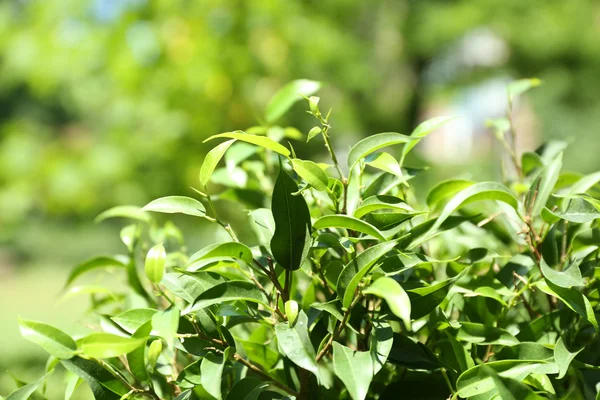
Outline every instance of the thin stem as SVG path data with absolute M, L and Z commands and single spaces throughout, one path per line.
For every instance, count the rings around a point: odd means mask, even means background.
M 443 368 L 442 367 L 441 372 L 447 385 L 450 390 L 450 391 L 453 396 L 456 395 L 456 391 L 455 391 L 453 386 L 447 374 L 447 371 Z

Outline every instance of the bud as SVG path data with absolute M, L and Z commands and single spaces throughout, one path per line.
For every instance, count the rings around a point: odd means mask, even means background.
M 166 252 L 164 247 L 161 243 L 151 248 L 146 257 L 145 262 L 145 271 L 146 275 L 151 282 L 157 284 L 161 281 L 164 274 L 165 265 L 166 259 Z
M 315 116 L 320 117 L 321 115 L 320 111 L 318 107 L 318 103 L 320 99 L 320 98 L 316 96 L 312 96 L 308 98 L 309 102 L 309 106 L 311 111 Z
M 290 326 L 294 325 L 298 316 L 298 303 L 294 300 L 288 300 L 285 304 L 285 312 Z
M 161 339 L 156 339 L 150 344 L 148 352 L 148 364 L 151 370 L 153 371 L 156 365 L 158 358 L 159 357 L 161 353 L 163 348 Z

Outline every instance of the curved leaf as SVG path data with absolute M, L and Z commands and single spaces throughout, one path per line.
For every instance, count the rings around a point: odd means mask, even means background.
M 580 291 L 575 288 L 564 288 L 557 285 L 547 279 L 544 281 L 539 281 L 534 284 L 545 293 L 558 298 L 572 310 L 590 322 L 596 331 L 599 329 L 597 320 L 592 306 L 587 298 Z
M 30 397 L 47 378 L 52 374 L 52 370 L 45 375 L 33 382 L 23 386 L 19 388 L 10 394 L 5 400 L 26 400 L 30 398 Z
M 376 153 L 373 153 L 365 158 L 365 164 L 383 171 L 393 175 L 399 178 L 404 181 L 401 167 L 397 160 L 390 154 L 386 152 L 380 152 Z
M 378 297 L 385 299 L 392 313 L 401 319 L 409 330 L 411 326 L 411 303 L 407 294 L 397 281 L 389 277 L 381 277 L 373 282 L 370 286 L 363 290 L 363 294 L 372 294 Z
M 201 167 L 199 175 L 199 180 L 204 187 L 208 183 L 213 172 L 219 162 L 225 153 L 229 148 L 237 139 L 231 139 L 220 144 L 208 152 Z
M 215 258 L 233 258 L 242 260 L 248 264 L 252 264 L 253 260 L 252 252 L 249 247 L 239 242 L 228 242 L 224 243 L 219 243 L 208 246 L 193 254 L 188 261 L 188 265 L 200 260 Z
M 466 270 L 463 270 L 460 274 L 455 277 L 446 280 L 429 286 L 407 290 L 412 306 L 412 310 L 411 317 L 414 319 L 422 318 L 432 312 L 446 297 L 451 287 L 454 283 Z
M 153 315 L 157 313 L 157 310 L 148 308 L 139 308 L 127 310 L 120 314 L 114 317 L 110 318 L 126 331 L 130 333 L 134 333 L 136 331 L 143 325 L 152 319 Z
M 227 281 L 224 277 L 214 272 L 202 271 L 194 271 L 196 272 L 183 274 L 177 273 L 169 273 L 165 275 L 161 283 L 172 293 L 181 298 L 192 304 L 198 296 L 210 288 Z
M 363 158 L 376 151 L 382 148 L 398 144 L 402 144 L 417 140 L 415 138 L 397 133 L 389 132 L 381 133 L 369 136 L 355 144 L 350 150 L 347 163 L 351 171 L 354 168 L 355 164 Z
M 291 81 L 280 89 L 271 99 L 266 108 L 265 117 L 266 123 L 273 123 L 286 113 L 293 104 L 300 100 L 305 96 L 310 96 L 319 90 L 321 86 L 321 82 L 303 79 Z
M 531 210 L 530 214 L 532 217 L 536 217 L 540 215 L 547 202 L 558 179 L 562 165 L 562 153 L 560 153 L 553 161 L 542 170 L 531 186 L 526 201 L 526 208 Z
M 307 255 L 311 245 L 311 223 L 310 214 L 305 198 L 301 194 L 293 195 L 299 190 L 296 182 L 280 167 L 279 173 L 274 186 L 272 201 L 272 212 L 275 225 L 275 232 L 271 240 L 271 251 L 277 263 L 287 270 L 297 270 L 302 264 Z
M 574 359 L 584 348 L 581 348 L 574 352 L 571 352 L 566 346 L 562 338 L 559 338 L 554 348 L 554 359 L 559 369 L 559 374 L 557 379 L 562 379 L 566 374 L 571 363 Z
M 436 207 L 445 199 L 471 186 L 476 183 L 474 181 L 459 179 L 444 181 L 434 186 L 429 192 L 426 201 L 427 204 L 430 209 L 434 209 Z
M 542 258 L 540 261 L 540 265 L 543 276 L 549 281 L 558 286 L 565 288 L 569 288 L 575 286 L 584 286 L 584 284 L 581 272 L 579 266 L 575 264 L 573 264 L 567 269 L 563 271 L 558 271 L 549 267 L 547 263 Z
M 204 217 L 206 216 L 206 211 L 204 205 L 197 200 L 189 197 L 181 196 L 168 196 L 154 200 L 143 207 L 143 210 L 164 213 L 180 213 L 193 216 Z
M 241 281 L 228 281 L 217 285 L 205 291 L 196 298 L 193 304 L 184 311 L 183 314 L 188 314 L 199 309 L 205 308 L 214 304 L 226 303 L 226 302 L 242 300 L 261 304 L 267 308 L 270 308 L 265 294 L 256 288 L 255 284 L 251 282 Z
M 315 162 L 295 158 L 291 160 L 294 171 L 304 180 L 316 189 L 320 191 L 326 191 L 328 186 L 328 177 L 321 167 L 319 167 Z
M 304 311 L 300 311 L 296 322 L 292 327 L 287 323 L 278 323 L 275 327 L 275 332 L 280 350 L 293 362 L 297 365 L 313 373 L 318 376 L 318 366 L 316 362 L 316 355 L 312 344 L 309 337 L 308 328 L 308 318 Z
M 82 352 L 89 357 L 96 358 L 110 358 L 115 357 L 132 352 L 146 343 L 147 338 L 129 338 L 101 332 L 89 334 L 79 341 L 79 344 Z
M 109 209 L 105 211 L 100 214 L 95 218 L 95 222 L 100 222 L 110 218 L 114 218 L 118 217 L 127 218 L 138 220 L 144 222 L 149 222 L 151 218 L 149 214 L 142 209 L 136 206 L 122 205 L 124 206 L 117 206 Z
M 77 349 L 76 343 L 69 335 L 58 329 L 50 325 L 44 323 L 21 319 L 19 317 L 19 324 L 21 335 L 28 340 L 39 345 L 51 355 L 60 359 L 69 359 L 73 357 Z
M 420 140 L 450 121 L 456 119 L 457 117 L 440 116 L 425 121 L 419 124 L 411 134 L 410 136 L 417 139 L 408 143 L 403 147 L 400 161 L 400 165 L 403 165 L 405 159 L 408 153 L 418 144 Z
M 529 78 L 525 79 L 522 79 L 511 82 L 508 86 L 507 90 L 509 102 L 511 106 L 515 99 L 517 97 L 529 90 L 538 86 L 542 84 L 542 80 L 535 78 Z
M 400 198 L 388 195 L 374 195 L 362 201 L 359 206 L 354 212 L 354 218 L 360 218 L 369 213 L 380 210 L 391 210 L 395 213 L 413 215 L 419 213 L 401 199 Z
M 372 236 L 382 241 L 386 241 L 386 238 L 384 237 L 382 232 L 372 225 L 357 218 L 344 215 L 327 215 L 318 219 L 313 226 L 315 229 L 338 228 L 342 228 L 359 232 Z
M 232 348 L 228 347 L 222 355 L 218 355 L 213 353 L 208 354 L 202 359 L 200 369 L 201 372 L 200 379 L 202 387 L 213 397 L 218 400 L 222 399 L 221 393 L 222 375 L 225 364 L 231 352 Z
M 237 131 L 233 132 L 230 132 L 214 135 L 203 141 L 206 142 L 218 138 L 226 138 L 235 139 L 249 143 L 271 150 L 284 156 L 289 157 L 291 153 L 287 148 L 271 139 L 267 137 L 263 136 L 255 135 L 246 133 L 242 131 Z
M 456 337 L 457 340 L 478 344 L 495 344 L 508 346 L 520 343 L 515 337 L 506 330 L 493 326 L 469 322 L 461 322 L 461 326 L 458 331 Z
M 369 352 L 361 352 L 353 350 L 334 341 L 333 346 L 333 368 L 336 375 L 345 385 L 353 400 L 364 400 L 366 396 L 374 374 L 371 356 Z
M 96 257 L 86 261 L 73 268 L 70 273 L 65 284 L 65 288 L 69 286 L 75 279 L 84 274 L 92 270 L 98 269 L 113 268 L 126 268 L 127 264 L 127 261 L 122 261 L 114 257 L 100 256 L 101 257 Z
M 119 379 L 114 376 L 97 362 L 79 357 L 75 357 L 69 360 L 62 360 L 61 362 L 66 369 L 83 379 L 88 385 L 92 391 L 95 399 L 110 400 L 118 400 L 130 390 Z

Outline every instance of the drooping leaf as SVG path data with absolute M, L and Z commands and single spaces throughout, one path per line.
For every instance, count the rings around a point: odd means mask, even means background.
M 189 197 L 181 196 L 169 196 L 161 198 L 152 201 L 142 208 L 143 210 L 163 213 L 180 213 L 193 216 L 204 217 L 206 216 L 206 211 L 204 205 L 197 200 Z
M 397 242 L 391 242 L 381 243 L 367 249 L 358 255 L 346 265 L 340 274 L 337 284 L 338 296 L 342 303 L 343 307 L 349 307 L 355 296 L 355 291 L 359 283 L 381 257 L 394 248 Z
M 374 374 L 371 356 L 369 352 L 361 352 L 353 350 L 334 341 L 333 346 L 333 366 L 335 374 L 345 385 L 353 400 L 364 400 L 366 396 Z
M 108 358 L 115 357 L 132 352 L 141 346 L 146 342 L 147 338 L 128 338 L 107 333 L 100 332 L 98 333 L 93 333 L 86 336 L 79 341 L 80 349 L 86 356 L 94 358 Z
M 268 387 L 268 383 L 264 382 L 259 379 L 251 377 L 246 377 L 235 383 L 234 385 L 227 395 L 226 400 L 256 400 L 263 390 L 264 390 Z
M 118 217 L 138 220 L 144 222 L 149 222 L 151 218 L 149 214 L 142 209 L 136 206 L 129 206 L 125 205 L 123 206 L 117 206 L 109 209 L 105 211 L 100 214 L 95 218 L 95 222 L 100 222 L 110 218 L 114 218 Z
M 199 179 L 202 185 L 206 186 L 209 181 L 212 174 L 217 165 L 225 153 L 229 148 L 237 139 L 231 139 L 220 144 L 207 153 L 200 170 Z
M 195 271 L 197 272 L 183 274 L 177 273 L 167 273 L 163 278 L 162 283 L 169 291 L 185 300 L 189 303 L 193 303 L 198 296 L 210 288 L 225 282 L 227 280 L 222 276 L 214 272 L 202 271 Z
M 392 349 L 394 340 L 392 327 L 388 323 L 379 321 L 374 321 L 370 337 L 369 347 L 373 364 L 373 375 L 377 374 L 385 364 L 389 356 Z
M 50 372 L 33 382 L 19 388 L 7 396 L 6 400 L 27 400 L 50 375 L 53 372 Z
M 203 388 L 213 397 L 218 400 L 222 399 L 221 391 L 222 375 L 225 364 L 232 348 L 228 347 L 222 355 L 220 354 L 209 353 L 202 359 L 200 368 L 201 372 L 201 383 Z
M 342 228 L 363 233 L 371 236 L 382 241 L 386 241 L 386 239 L 383 235 L 377 228 L 370 224 L 357 218 L 344 215 L 327 215 L 318 219 L 313 226 L 315 229 L 338 228 Z
M 316 362 L 316 356 L 314 348 L 310 340 L 308 330 L 308 318 L 304 312 L 300 310 L 296 323 L 291 327 L 288 322 L 283 323 L 279 323 L 274 327 L 280 350 L 295 364 L 313 373 L 318 376 L 318 366 Z
M 422 139 L 428 135 L 432 132 L 438 129 L 447 123 L 457 118 L 455 117 L 442 116 L 429 119 L 419 124 L 410 135 L 412 137 L 418 139 L 410 142 L 405 145 L 402 150 L 402 155 L 400 161 L 400 165 L 403 165 L 405 159 L 407 155 L 419 142 Z
M 393 337 L 393 345 L 389 357 L 389 361 L 397 365 L 400 365 L 410 369 L 434 370 L 439 368 L 443 365 L 434 353 L 424 345 L 418 341 L 404 335 L 394 334 Z
M 575 288 L 564 288 L 557 285 L 546 279 L 545 281 L 539 281 L 534 284 L 545 293 L 558 298 L 572 310 L 589 321 L 598 333 L 598 323 L 593 308 L 585 295 Z
M 152 283 L 157 284 L 161 281 L 164 275 L 166 259 L 166 252 L 164 246 L 161 244 L 157 244 L 150 249 L 147 254 L 145 261 L 145 273 L 148 278 Z
M 373 282 L 370 286 L 363 290 L 363 294 L 372 294 L 385 300 L 393 314 L 400 318 L 409 330 L 411 326 L 411 303 L 407 294 L 397 281 L 389 277 L 381 277 Z
M 558 210 L 552 211 L 545 207 L 542 211 L 541 214 L 545 221 L 549 223 L 555 223 L 560 219 L 576 223 L 585 223 L 590 222 L 596 219 L 600 219 L 600 211 L 584 198 L 571 198 L 567 203 L 566 209 L 563 211 Z
M 234 132 L 230 132 L 214 135 L 203 141 L 206 142 L 218 138 L 226 138 L 235 139 L 256 145 L 266 149 L 268 149 L 280 154 L 286 157 L 289 157 L 291 153 L 287 148 L 273 140 L 268 137 L 255 135 L 246 133 L 242 131 L 236 131 Z
M 182 314 L 188 314 L 196 310 L 208 307 L 209 305 L 224 303 L 239 300 L 257 303 L 269 308 L 268 301 L 264 293 L 257 289 L 254 283 L 245 281 L 228 281 L 217 285 L 205 291 L 197 297 L 194 301 Z
M 19 317 L 19 324 L 21 335 L 28 340 L 39 345 L 50 354 L 55 357 L 61 359 L 68 359 L 74 356 L 77 349 L 76 343 L 69 335 L 54 327 L 44 323 L 21 319 Z
M 319 90 L 321 86 L 320 82 L 303 79 L 299 79 L 288 83 L 283 87 L 272 97 L 267 106 L 265 113 L 265 119 L 267 123 L 273 123 L 286 113 L 292 105 L 306 96 L 306 97 L 310 96 Z
M 575 286 L 584 286 L 584 284 L 580 269 L 578 265 L 572 265 L 567 269 L 563 271 L 558 271 L 549 267 L 545 261 L 541 258 L 540 263 L 542 273 L 546 279 L 554 284 L 563 288 L 569 288 Z
M 294 180 L 281 167 L 274 187 L 272 201 L 272 212 L 275 225 L 275 232 L 271 240 L 271 250 L 276 262 L 285 269 L 293 271 L 299 269 L 307 255 L 311 245 L 311 224 L 310 213 L 304 197 L 300 194 L 293 195 L 298 191 L 298 187 Z
M 350 150 L 348 154 L 348 165 L 350 170 L 352 170 L 356 163 L 370 154 L 382 148 L 398 144 L 402 144 L 417 140 L 415 138 L 397 133 L 389 132 L 381 133 L 369 136 L 355 144 Z
M 326 173 L 315 163 L 311 161 L 294 158 L 292 161 L 293 169 L 299 176 L 316 189 L 320 191 L 326 191 L 328 186 L 328 177 Z
M 154 371 L 158 359 L 163 350 L 162 339 L 156 339 L 151 342 L 148 351 L 147 358 L 150 371 Z
M 70 400 L 75 390 L 83 381 L 80 377 L 76 375 L 69 372 L 68 371 L 69 378 L 68 376 L 67 384 L 65 390 L 65 395 L 64 399 L 66 400 Z

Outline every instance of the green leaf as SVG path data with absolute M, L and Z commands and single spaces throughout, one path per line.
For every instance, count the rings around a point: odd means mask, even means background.
M 584 349 L 583 347 L 578 350 L 574 352 L 569 351 L 561 337 L 559 338 L 555 346 L 554 351 L 554 359 L 559 369 L 559 374 L 557 379 L 562 379 L 566 374 L 571 363 L 578 354 Z
M 226 243 L 221 243 L 210 245 L 197 252 L 191 256 L 188 262 L 188 265 L 200 260 L 215 258 L 233 258 L 242 260 L 249 265 L 253 263 L 253 257 L 252 252 L 248 246 L 238 242 L 228 242 Z
M 446 297 L 450 289 L 454 283 L 462 274 L 462 273 L 454 277 L 429 286 L 406 290 L 410 299 L 412 307 L 411 317 L 416 320 L 426 316 L 439 306 Z
M 219 304 L 238 300 L 254 302 L 262 305 L 270 309 L 266 295 L 256 288 L 254 283 L 245 281 L 228 281 L 217 285 L 205 291 L 196 298 L 193 304 L 184 311 L 183 314 L 188 314 L 196 310 L 205 308 L 214 304 Z
M 117 357 L 121 355 L 129 353 L 135 350 L 146 342 L 147 338 L 129 338 L 101 332 L 89 334 L 79 341 L 79 344 L 82 352 L 89 357 L 96 358 L 106 358 Z
M 10 394 L 5 400 L 27 400 L 50 375 L 52 371 L 33 382 L 19 388 Z
M 520 343 L 514 336 L 504 329 L 488 325 L 478 323 L 466 322 L 461 322 L 461 326 L 458 331 L 456 337 L 457 340 L 478 344 L 495 344 L 508 346 Z
M 414 138 L 419 139 L 410 142 L 405 145 L 402 150 L 402 155 L 400 161 L 400 165 L 403 165 L 405 159 L 408 153 L 418 144 L 421 139 L 425 137 L 432 132 L 438 129 L 450 121 L 456 119 L 456 117 L 440 116 L 425 121 L 419 124 L 411 134 L 410 136 Z
M 250 377 L 246 377 L 235 383 L 231 390 L 227 395 L 226 400 L 256 400 L 259 396 L 263 390 L 267 388 L 269 384 L 260 380 L 256 378 Z
M 107 219 L 119 217 L 133 219 L 138 220 L 144 222 L 150 222 L 151 218 L 149 214 L 142 209 L 136 206 L 129 206 L 125 205 L 123 206 L 117 206 L 109 209 L 103 212 L 96 217 L 95 220 L 96 223 L 101 222 Z
M 167 310 L 155 313 L 152 318 L 152 328 L 156 336 L 162 337 L 170 348 L 173 348 L 173 341 L 175 338 L 179 327 L 180 313 L 179 309 L 173 305 Z
M 201 372 L 201 386 L 212 396 L 218 400 L 222 399 L 221 391 L 222 375 L 225 364 L 231 352 L 232 348 L 228 346 L 223 355 L 218 355 L 213 353 L 209 353 L 202 359 L 200 368 Z
M 541 270 L 544 277 L 555 285 L 559 286 L 563 288 L 569 288 L 575 286 L 584 286 L 583 280 L 579 266 L 575 264 L 573 264 L 567 269 L 563 271 L 558 271 L 549 267 L 545 261 L 542 258 L 540 261 Z
M 372 294 L 378 297 L 385 299 L 392 313 L 401 319 L 409 331 L 411 326 L 411 305 L 410 300 L 407 294 L 397 281 L 389 277 L 381 277 L 373 282 L 370 286 L 362 290 L 363 294 Z
M 126 268 L 126 261 L 122 261 L 114 257 L 100 256 L 101 257 L 96 257 L 86 261 L 80 264 L 73 269 L 71 271 L 69 275 L 65 284 L 65 288 L 69 286 L 75 279 L 84 274 L 90 271 L 97 269 L 122 268 Z
M 292 327 L 295 323 L 298 315 L 298 304 L 294 299 L 286 301 L 286 302 L 284 306 L 285 310 L 285 315 L 289 323 Z
M 600 182 L 600 171 L 593 173 L 585 176 L 580 179 L 570 187 L 567 193 L 566 192 L 567 197 L 575 194 L 579 194 L 586 193 L 590 189 Z
M 21 335 L 28 340 L 39 345 L 51 355 L 60 359 L 68 359 L 74 356 L 77 349 L 76 343 L 69 335 L 50 325 L 43 323 L 34 321 L 26 320 L 19 318 L 19 324 Z
M 359 232 L 372 236 L 382 241 L 386 241 L 386 239 L 383 235 L 377 228 L 370 224 L 357 218 L 344 215 L 327 215 L 318 219 L 313 226 L 315 229 L 338 228 L 342 228 Z
M 389 357 L 389 361 L 395 364 L 403 366 L 409 369 L 433 370 L 438 369 L 443 365 L 434 353 L 417 340 L 404 335 L 396 334 L 393 337 L 393 345 Z
M 162 340 L 158 339 L 151 341 L 148 351 L 147 359 L 148 357 L 148 363 L 150 371 L 154 371 L 158 359 L 163 349 Z
M 388 323 L 379 321 L 373 321 L 373 328 L 371 332 L 369 348 L 370 350 L 373 366 L 373 375 L 377 374 L 385 364 L 393 347 L 394 340 L 392 327 Z
M 145 261 L 145 273 L 148 278 L 152 283 L 157 284 L 162 280 L 164 274 L 166 259 L 166 252 L 164 246 L 161 244 L 157 244 L 150 249 L 147 254 Z
M 68 379 L 67 384 L 65 390 L 65 396 L 64 400 L 70 400 L 75 390 L 80 384 L 80 383 L 84 381 L 78 376 L 69 372 L 68 373 Z
M 433 209 L 437 207 L 445 200 L 459 192 L 475 184 L 475 182 L 469 180 L 455 179 L 453 180 L 443 181 L 432 188 L 429 192 L 426 201 L 429 208 Z
M 579 223 L 587 223 L 600 218 L 600 211 L 584 198 L 573 198 L 568 200 L 565 211 L 556 210 L 558 211 L 552 211 L 545 207 L 544 208 L 541 213 L 544 220 L 550 223 L 555 223 L 560 219 L 566 220 L 570 222 Z
M 526 209 L 531 209 L 530 217 L 536 217 L 540 215 L 547 202 L 558 179 L 562 165 L 562 153 L 560 153 L 551 163 L 542 170 L 532 185 L 527 196 L 526 205 Z
M 123 382 L 111 374 L 111 373 L 96 362 L 79 357 L 75 357 L 69 360 L 62 360 L 61 362 L 66 369 L 83 379 L 88 385 L 92 391 L 95 399 L 110 400 L 118 400 L 129 391 L 124 385 Z
M 296 322 L 292 328 L 287 322 L 283 323 L 278 323 L 275 327 L 275 332 L 281 352 L 294 363 L 300 367 L 305 369 L 313 373 L 318 376 L 318 366 L 316 362 L 316 356 L 314 348 L 310 340 L 308 332 L 308 318 L 304 311 L 300 311 Z
M 345 308 L 349 307 L 355 296 L 355 291 L 363 277 L 367 274 L 379 259 L 394 248 L 397 243 L 393 241 L 376 245 L 367 249 L 359 254 L 351 261 L 346 265 L 340 274 L 337 284 L 338 296 Z
M 307 140 L 306 141 L 307 143 L 312 139 L 317 136 L 322 132 L 322 128 L 317 126 L 313 127 L 313 129 L 312 127 L 307 136 Z
M 249 134 L 242 131 L 237 131 L 233 132 L 230 132 L 214 135 L 203 141 L 206 142 L 218 138 L 226 138 L 235 139 L 249 143 L 271 150 L 284 156 L 289 157 L 291 153 L 287 148 L 273 140 L 267 137 Z
M 374 374 L 371 356 L 369 352 L 363 352 L 355 351 L 336 342 L 333 342 L 333 367 L 335 375 L 344 383 L 353 400 L 361 400 L 365 399 Z
M 202 271 L 195 271 L 197 272 L 183 274 L 177 273 L 170 273 L 166 274 L 161 283 L 172 293 L 184 299 L 189 303 L 193 303 L 195 299 L 208 289 L 226 281 L 224 277 L 214 272 Z
M 529 90 L 538 86 L 542 84 L 542 80 L 535 78 L 530 78 L 524 79 L 517 80 L 509 84 L 507 90 L 509 102 L 512 108 L 513 101 L 514 103 L 515 98 Z
M 181 196 L 168 196 L 154 200 L 143 207 L 143 210 L 164 213 L 179 213 L 193 216 L 204 217 L 206 216 L 206 211 L 203 204 L 197 200 L 189 197 Z
M 202 185 L 206 186 L 209 181 L 211 176 L 217 165 L 225 153 L 229 148 L 237 139 L 231 139 L 220 144 L 208 152 L 201 167 L 199 175 L 199 179 Z
M 596 319 L 594 311 L 588 299 L 579 291 L 575 288 L 564 288 L 554 284 L 550 280 L 546 279 L 545 281 L 539 281 L 534 284 L 545 293 L 558 298 L 572 310 L 589 321 L 598 333 L 598 323 Z
M 477 201 L 488 200 L 500 201 L 506 203 L 516 210 L 518 209 L 518 201 L 509 189 L 503 185 L 495 182 L 484 182 L 474 184 L 461 191 L 457 194 L 446 204 L 441 213 L 429 230 L 410 244 L 409 250 L 421 244 L 435 235 L 446 219 L 448 219 L 453 212 L 466 205 Z
M 511 378 L 503 377 L 498 374 L 491 367 L 484 366 L 482 368 L 483 372 L 493 379 L 495 386 L 495 392 L 496 390 L 502 400 L 542 400 L 547 398 L 545 397 L 538 396 L 531 388 L 517 380 Z
M 389 132 L 385 133 L 381 133 L 369 136 L 355 144 L 350 150 L 347 163 L 351 171 L 359 161 L 372 153 L 382 148 L 398 144 L 404 144 L 416 140 L 415 138 L 397 133 Z
M 140 308 L 138 309 L 131 309 L 124 312 L 115 317 L 111 317 L 112 320 L 120 326 L 126 331 L 130 333 L 134 332 L 143 325 L 152 319 L 152 318 L 158 311 L 154 309 L 144 308 Z
M 535 362 L 519 360 L 503 360 L 490 362 L 478 365 L 466 371 L 460 375 L 456 383 L 458 395 L 463 398 L 468 398 L 496 389 L 496 384 L 491 376 L 486 373 L 486 368 L 491 368 L 501 377 L 514 379 L 520 382 L 532 373 L 558 373 L 556 364 L 543 362 Z
M 354 218 L 360 218 L 369 213 L 380 210 L 390 210 L 396 213 L 401 214 L 412 215 L 419 214 L 400 198 L 388 195 L 375 195 L 363 200 L 360 205 L 354 212 Z
M 403 180 L 404 180 L 401 167 L 397 160 L 393 156 L 386 152 L 378 152 L 371 154 L 365 158 L 365 164 L 383 171 L 393 175 Z
M 272 212 L 275 225 L 275 232 L 271 240 L 271 250 L 276 262 L 285 269 L 293 271 L 299 269 L 307 255 L 311 245 L 311 223 L 310 214 L 305 198 L 301 194 L 293 195 L 298 191 L 298 187 L 294 180 L 285 172 L 281 164 L 279 173 L 274 186 L 272 201 Z
M 303 79 L 299 79 L 288 83 L 275 94 L 268 103 L 265 114 L 265 121 L 270 124 L 276 121 L 282 116 L 298 101 L 305 97 L 310 96 L 319 90 L 321 86 L 320 82 Z
M 316 189 L 320 191 L 327 191 L 328 183 L 328 177 L 326 173 L 315 162 L 295 158 L 291 160 L 294 171 L 304 180 Z

